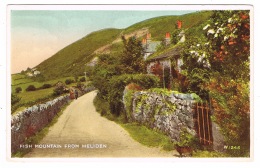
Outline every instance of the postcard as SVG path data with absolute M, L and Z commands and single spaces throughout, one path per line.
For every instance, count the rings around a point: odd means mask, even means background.
M 11 160 L 20 160 L 46 158 L 81 158 L 85 159 L 98 158 L 162 158 L 173 160 L 204 158 L 205 159 L 224 159 L 249 161 L 253 158 L 252 103 L 252 62 L 253 56 L 252 39 L 253 31 L 252 26 L 253 8 L 249 5 L 213 6 L 185 5 L 8 5 L 8 47 L 10 68 L 11 106 L 8 116 L 8 153 Z

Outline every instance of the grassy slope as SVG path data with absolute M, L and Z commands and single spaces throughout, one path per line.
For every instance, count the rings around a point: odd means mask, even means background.
M 189 28 L 207 20 L 210 16 L 212 12 L 198 12 L 179 16 L 165 16 L 149 19 L 142 22 L 137 23 L 129 27 L 124 30 L 116 29 L 107 29 L 94 32 L 90 34 L 70 45 L 61 50 L 57 53 L 37 66 L 38 70 L 42 72 L 47 80 L 54 79 L 58 77 L 73 76 L 76 74 L 78 75 L 82 75 L 85 69 L 85 64 L 91 60 L 95 56 L 94 51 L 99 48 L 110 43 L 117 38 L 120 37 L 120 33 L 127 34 L 143 28 L 149 28 L 149 31 L 152 35 L 153 40 L 162 40 L 166 32 L 171 32 L 175 29 L 176 21 L 180 20 L 184 21 L 183 26 L 185 28 Z
M 172 32 L 175 28 L 177 20 L 179 20 L 183 21 L 183 28 L 185 29 L 190 28 L 204 22 L 204 21 L 208 20 L 212 13 L 213 12 L 207 11 L 202 11 L 204 12 L 199 12 L 178 16 L 165 16 L 149 19 L 133 25 L 127 28 L 123 33 L 127 33 L 143 28 L 149 28 L 149 32 L 151 33 L 153 40 L 163 40 L 164 37 L 166 32 Z
M 57 53 L 37 66 L 37 69 L 44 75 L 46 79 L 53 79 L 59 77 L 70 76 L 74 76 L 74 74 L 82 75 L 84 75 L 78 72 L 84 72 L 84 64 L 90 61 L 94 56 L 93 52 L 97 49 L 105 45 L 110 43 L 120 35 L 121 31 L 122 30 L 116 29 L 104 29 L 106 30 L 101 30 L 90 34 L 70 45 L 61 50 Z

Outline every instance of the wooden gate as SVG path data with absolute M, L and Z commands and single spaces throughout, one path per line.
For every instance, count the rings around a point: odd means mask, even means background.
M 195 112 L 194 114 L 195 128 L 197 132 L 197 134 L 199 138 L 200 143 L 203 145 L 208 146 L 213 144 L 212 128 L 212 124 L 210 116 L 211 115 L 209 105 L 206 101 L 206 103 L 196 103 Z

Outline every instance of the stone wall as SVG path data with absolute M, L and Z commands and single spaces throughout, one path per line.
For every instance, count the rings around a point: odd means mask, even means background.
M 196 135 L 193 118 L 193 109 L 196 102 L 199 98 L 196 94 L 183 94 L 173 91 L 169 91 L 162 89 L 156 89 L 158 90 L 153 90 L 133 92 L 125 90 L 124 95 L 124 102 L 126 110 L 129 115 L 129 118 L 139 123 L 146 125 L 151 128 L 160 130 L 166 134 L 171 137 L 172 141 L 176 142 L 180 140 L 180 134 L 184 129 L 188 131 L 191 135 Z
M 12 153 L 16 152 L 19 148 L 25 141 L 25 140 L 33 135 L 38 131 L 44 128 L 47 124 L 51 122 L 51 121 L 60 110 L 63 105 L 69 102 L 69 95 L 64 95 L 47 102 L 45 104 L 41 104 L 35 105 L 24 110 L 12 116 L 11 121 L 11 151 Z

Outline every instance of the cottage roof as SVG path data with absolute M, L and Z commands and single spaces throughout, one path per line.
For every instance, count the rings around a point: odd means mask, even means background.
M 179 57 L 183 49 L 183 47 L 182 46 L 177 44 L 178 45 L 175 45 L 167 49 L 157 53 L 155 53 L 149 57 L 148 57 L 147 61 L 152 61 L 166 59 L 166 58 Z
M 150 41 L 152 42 L 148 42 L 146 45 L 146 47 L 145 52 L 148 53 L 152 53 L 156 52 L 156 50 L 157 46 L 161 44 L 161 42 L 159 41 Z

